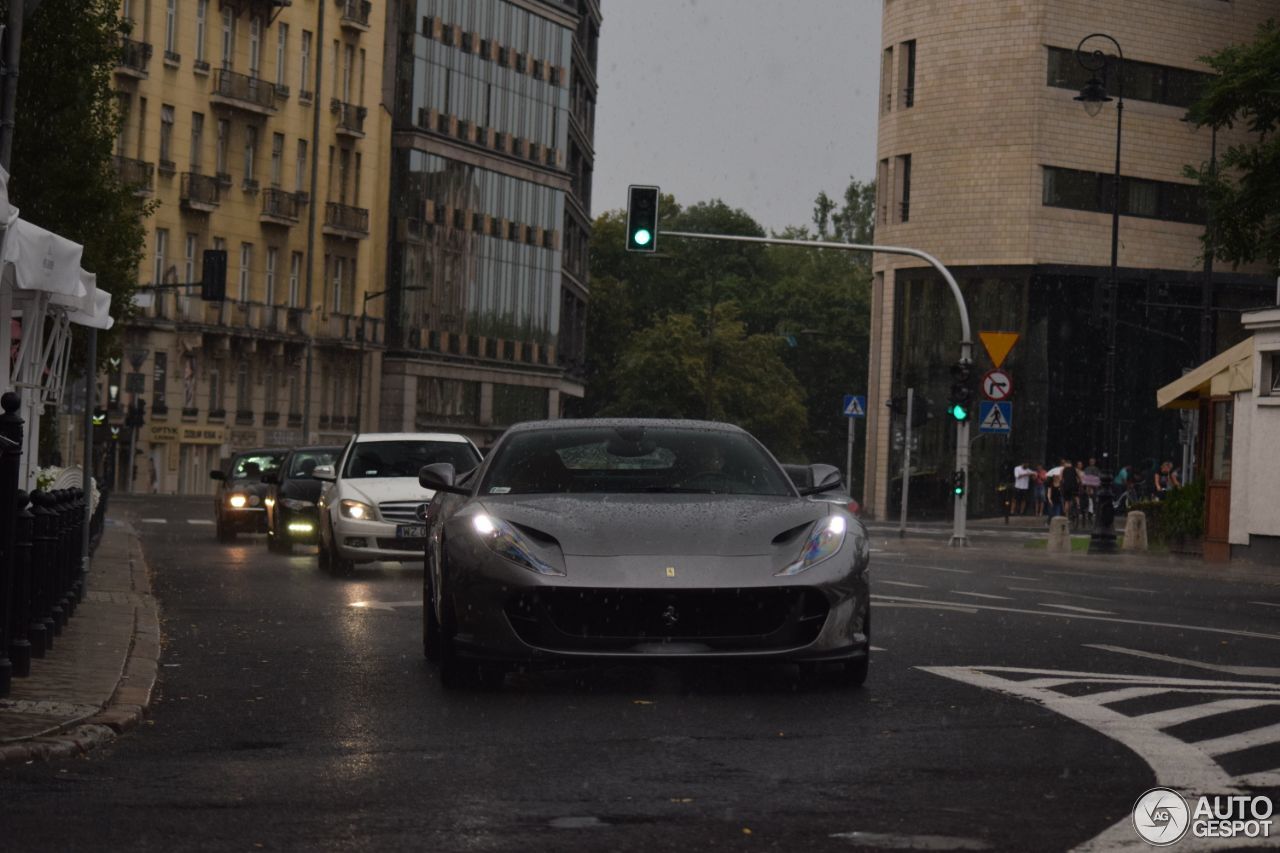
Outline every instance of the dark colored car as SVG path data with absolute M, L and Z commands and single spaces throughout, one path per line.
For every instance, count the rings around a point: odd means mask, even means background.
M 319 521 L 317 503 L 325 483 L 313 477 L 312 472 L 317 466 L 334 464 L 343 450 L 342 446 L 295 448 L 286 455 L 278 471 L 264 476 L 269 489 L 265 499 L 267 522 L 267 542 L 269 550 L 288 553 L 294 544 L 313 544 L 317 543 Z
M 217 536 L 220 541 L 233 541 L 238 533 L 258 533 L 266 531 L 266 511 L 265 502 L 268 486 L 262 479 L 264 474 L 278 469 L 287 451 L 283 449 L 256 449 L 241 452 L 232 458 L 224 469 L 211 471 L 209 476 L 220 483 L 213 498 Z
M 868 576 L 869 544 L 865 529 L 843 504 L 808 499 L 840 484 L 838 471 L 818 472 L 819 484 L 799 490 L 761 443 L 736 426 L 713 422 L 612 419 L 528 422 L 508 429 L 475 472 L 459 478 L 447 462 L 423 467 L 421 486 L 437 491 L 427 510 L 428 537 L 424 586 L 424 654 L 439 664 L 443 684 L 454 688 L 475 677 L 496 683 L 511 664 L 599 659 L 767 660 L 836 665 L 845 684 L 860 685 L 867 677 L 870 621 Z

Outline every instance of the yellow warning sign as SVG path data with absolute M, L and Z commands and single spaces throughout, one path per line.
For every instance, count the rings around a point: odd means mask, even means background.
M 1004 332 L 980 331 L 979 336 L 995 368 L 1000 368 L 1005 358 L 1020 336 L 1018 332 Z

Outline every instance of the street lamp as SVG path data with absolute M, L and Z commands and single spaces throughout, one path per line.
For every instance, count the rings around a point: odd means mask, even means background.
M 365 342 L 367 335 L 367 306 L 370 300 L 383 296 L 391 291 L 384 290 L 376 292 L 364 294 L 358 334 L 359 344 L 359 354 L 356 411 L 356 432 L 360 431 L 362 427 L 363 389 Z M 428 288 L 420 286 L 409 286 L 399 288 L 399 292 L 415 292 L 424 291 Z
M 1081 102 L 1089 116 L 1097 116 L 1104 104 L 1112 100 L 1104 86 L 1109 58 L 1099 48 L 1087 53 L 1083 46 L 1092 39 L 1105 39 L 1115 47 L 1117 58 L 1115 73 L 1117 84 L 1116 106 L 1117 110 L 1115 167 L 1113 176 L 1111 206 L 1112 218 L 1110 272 L 1105 303 L 1107 328 L 1106 338 L 1103 415 L 1102 470 L 1097 496 L 1098 504 L 1089 549 L 1090 553 L 1113 553 L 1116 546 L 1112 484 L 1117 449 L 1114 445 L 1115 436 L 1117 308 L 1118 298 L 1118 246 L 1121 173 L 1120 169 L 1124 73 L 1122 48 L 1114 38 L 1104 33 L 1094 33 L 1084 37 L 1077 46 L 1075 56 L 1080 65 L 1093 74 L 1075 99 Z

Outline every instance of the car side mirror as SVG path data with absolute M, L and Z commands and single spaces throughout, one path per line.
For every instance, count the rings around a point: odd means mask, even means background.
M 419 473 L 419 482 L 422 487 L 430 490 L 462 495 L 470 495 L 470 490 L 455 484 L 455 468 L 451 463 L 441 462 L 423 466 Z
M 209 475 L 210 479 L 217 481 L 225 481 L 226 478 L 224 473 L 220 470 L 210 470 Z
M 323 465 L 317 465 L 312 471 L 312 477 L 317 480 L 331 482 L 336 480 L 336 473 L 333 464 L 325 464 Z
M 839 469 L 830 465 L 818 463 L 810 466 L 812 474 L 812 481 L 815 485 L 800 489 L 801 495 L 811 495 L 835 490 L 841 488 L 843 484 Z

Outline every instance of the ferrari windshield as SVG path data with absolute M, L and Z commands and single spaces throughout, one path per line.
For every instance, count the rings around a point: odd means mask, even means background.
M 456 441 L 406 440 L 373 441 L 358 443 L 348 457 L 342 477 L 347 478 L 417 477 L 421 468 L 429 464 L 446 462 L 452 464 L 457 471 L 464 472 L 474 468 L 479 461 L 478 455 L 470 444 Z
M 751 436 L 733 431 L 679 427 L 600 427 L 551 428 L 513 434 L 497 450 L 480 490 L 480 494 L 685 492 L 690 493 L 788 496 L 794 494 L 787 478 L 765 451 Z

